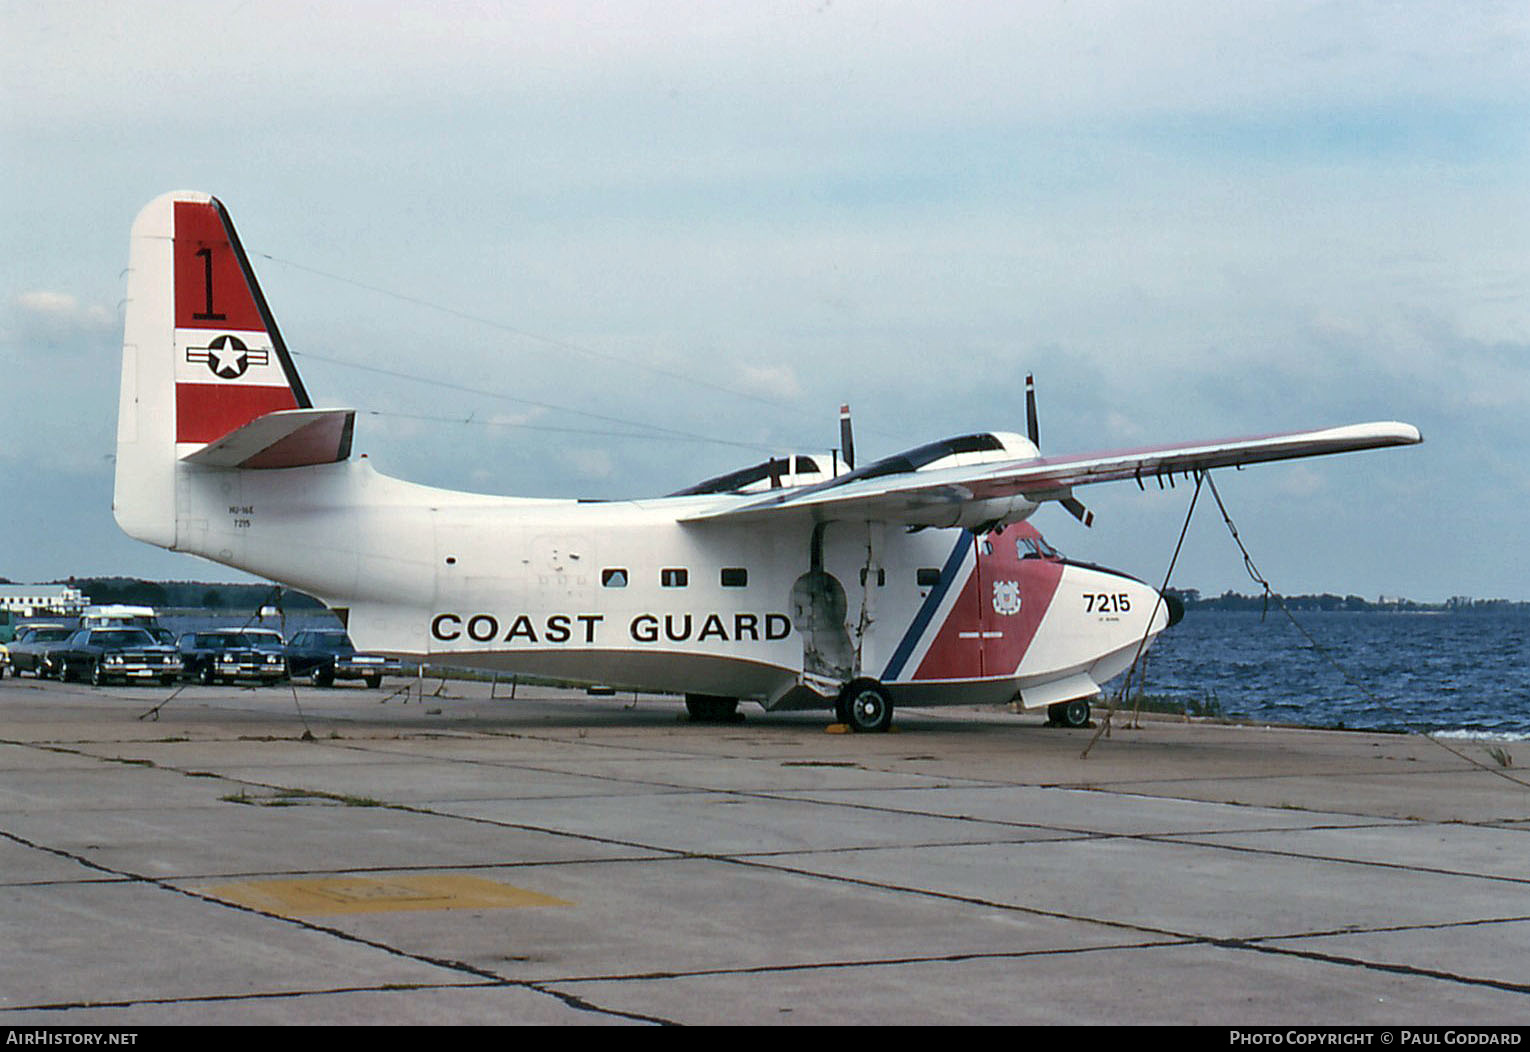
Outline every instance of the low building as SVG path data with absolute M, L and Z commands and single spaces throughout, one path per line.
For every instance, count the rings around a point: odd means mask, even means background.
M 17 617 L 34 617 L 40 615 L 67 617 L 78 617 L 90 603 L 90 599 L 77 588 L 67 585 L 22 584 L 18 585 L 0 585 L 0 608 Z

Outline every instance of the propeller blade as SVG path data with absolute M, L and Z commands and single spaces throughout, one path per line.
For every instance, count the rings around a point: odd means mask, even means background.
M 1086 527 L 1092 527 L 1094 514 L 1086 508 L 1077 498 L 1071 496 L 1058 502 Z
M 855 454 L 850 409 L 847 403 L 840 406 L 840 436 L 842 453 L 847 468 L 854 471 L 855 465 Z
M 1039 448 L 1039 430 L 1036 401 L 1033 374 L 1028 373 L 1026 379 L 1026 393 L 1027 435 L 1031 442 Z

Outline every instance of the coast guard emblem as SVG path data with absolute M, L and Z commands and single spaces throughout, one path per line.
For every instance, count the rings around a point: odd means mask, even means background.
M 1020 612 L 1022 601 L 1019 583 L 1013 580 L 993 582 L 993 607 L 996 613 L 1002 615 L 1012 615 Z

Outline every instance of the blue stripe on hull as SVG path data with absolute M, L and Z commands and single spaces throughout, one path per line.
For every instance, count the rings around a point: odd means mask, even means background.
M 892 682 L 897 680 L 958 574 L 967 552 L 972 548 L 974 538 L 970 531 L 963 529 L 942 570 L 939 581 L 921 605 L 914 618 L 880 677 L 883 682 Z

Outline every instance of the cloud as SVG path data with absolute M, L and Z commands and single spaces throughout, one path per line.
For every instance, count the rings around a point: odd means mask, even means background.
M 587 479 L 606 479 L 613 475 L 615 468 L 615 463 L 609 451 L 599 448 L 581 448 L 567 447 L 559 450 L 560 458 L 580 477 Z
M 1312 499 L 1327 489 L 1331 481 L 1331 475 L 1322 473 L 1318 470 L 1306 464 L 1287 465 L 1281 470 L 1273 473 L 1273 478 L 1270 487 L 1271 492 L 1294 499 Z
M 759 394 L 788 399 L 793 399 L 801 395 L 802 389 L 794 369 L 789 365 L 765 366 L 743 365 L 740 370 L 743 389 Z
M 43 347 L 51 349 L 78 350 L 99 347 L 106 337 L 114 337 L 120 332 L 120 323 L 115 311 L 101 305 L 85 304 L 69 293 L 41 289 L 22 292 L 12 298 L 7 319 L 0 319 L 0 342 L 23 349 Z

